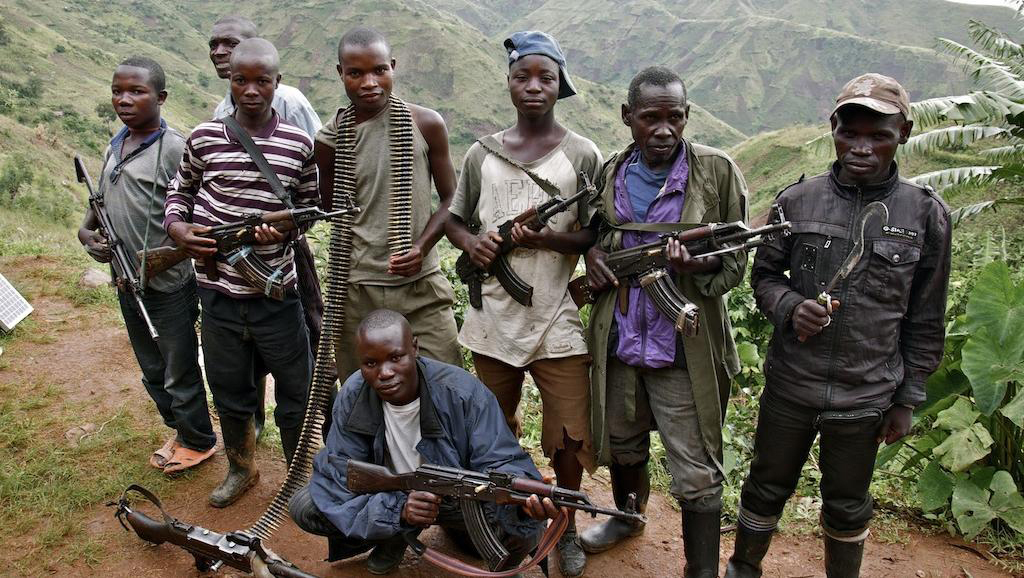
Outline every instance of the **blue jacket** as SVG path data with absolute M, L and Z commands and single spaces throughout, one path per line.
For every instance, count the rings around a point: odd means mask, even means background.
M 426 463 L 484 472 L 491 469 L 540 480 L 540 474 L 507 425 L 495 397 L 481 382 L 463 369 L 437 361 L 420 357 L 418 361 L 420 380 L 420 423 L 422 439 L 416 448 Z M 382 401 L 357 371 L 343 385 L 334 405 L 333 422 L 326 445 L 315 458 L 310 490 L 314 503 L 341 533 L 350 538 L 369 540 L 387 539 L 408 528 L 399 519 L 408 496 L 403 492 L 384 492 L 373 494 L 354 494 L 347 489 L 347 459 L 353 459 L 388 466 Z M 525 538 L 543 531 L 542 523 L 529 518 L 514 505 L 495 507 L 487 503 L 485 510 L 492 522 L 511 535 Z

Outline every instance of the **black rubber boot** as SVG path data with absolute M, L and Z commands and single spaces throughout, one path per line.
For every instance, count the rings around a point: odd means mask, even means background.
M 292 428 L 280 429 L 280 437 L 283 451 L 287 464 L 290 466 L 292 462 L 294 455 L 298 445 L 301 431 L 301 427 Z
M 259 473 L 255 463 L 256 438 L 253 419 L 240 420 L 222 416 L 220 420 L 226 455 L 229 465 L 227 475 L 220 485 L 209 495 L 209 502 L 213 507 L 223 508 L 233 503 L 259 480 Z
M 824 559 L 827 578 L 859 578 L 864 548 L 864 539 L 853 542 L 841 541 L 824 534 Z
M 626 508 L 630 494 L 636 494 L 635 507 L 639 513 L 645 512 L 650 490 L 647 462 L 631 466 L 624 466 L 611 463 L 610 470 L 613 495 L 616 507 L 620 510 Z M 580 542 L 583 550 L 588 553 L 597 553 L 605 551 L 627 538 L 640 535 L 645 529 L 645 523 L 621 520 L 617 518 L 609 517 L 602 523 L 589 527 L 580 534 Z
M 366 561 L 367 570 L 372 574 L 379 575 L 387 574 L 398 568 L 403 559 L 407 544 L 403 536 L 399 536 L 379 544 L 374 547 Z
M 685 561 L 684 570 L 684 578 L 718 578 L 719 551 L 721 530 L 720 525 L 721 511 L 717 510 L 709 512 L 696 512 L 683 510 L 682 515 L 682 529 Z
M 559 569 L 562 576 L 568 578 L 578 577 L 583 575 L 586 562 L 586 556 L 581 546 L 579 537 L 575 528 L 569 528 L 558 541 L 556 548 L 558 552 L 559 565 Z
M 747 528 L 741 523 L 737 525 L 734 552 L 728 563 L 725 578 L 760 578 L 762 574 L 761 563 L 769 548 L 774 531 L 754 531 Z

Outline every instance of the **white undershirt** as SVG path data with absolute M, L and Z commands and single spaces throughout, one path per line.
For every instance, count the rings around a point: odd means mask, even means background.
M 421 439 L 421 432 L 419 419 L 420 407 L 420 397 L 405 405 L 393 405 L 387 402 L 383 402 L 386 439 L 387 445 L 395 473 L 401 474 L 412 472 L 422 464 L 423 460 L 416 448 Z

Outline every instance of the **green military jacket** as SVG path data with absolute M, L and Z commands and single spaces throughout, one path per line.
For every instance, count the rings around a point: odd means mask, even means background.
M 732 379 L 741 369 L 727 313 L 725 294 L 743 280 L 747 261 L 745 251 L 722 256 L 722 267 L 717 272 L 677 276 L 677 284 L 683 294 L 700 309 L 700 331 L 696 337 L 682 339 L 703 439 L 707 450 L 721 470 L 722 456 L 722 427 Z M 723 151 L 684 140 L 689 166 L 689 173 L 680 223 L 730 222 L 747 219 L 747 196 L 745 182 L 738 168 Z M 613 322 L 617 291 L 604 291 L 596 297 L 587 331 L 588 346 L 593 359 L 591 379 L 591 403 L 593 443 L 599 464 L 610 463 L 609 435 L 605 425 L 606 387 L 609 332 Z M 635 145 L 631 145 L 624 150 L 612 155 L 605 163 L 597 183 L 600 195 L 591 203 L 601 219 L 597 246 L 606 251 L 622 250 L 622 235 L 614 208 L 614 190 L 615 176 L 622 162 L 631 155 Z

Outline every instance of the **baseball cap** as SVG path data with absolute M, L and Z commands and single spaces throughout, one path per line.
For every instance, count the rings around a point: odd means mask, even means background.
M 558 99 L 565 98 L 576 94 L 576 90 L 568 76 L 565 58 L 557 42 L 549 35 L 540 31 L 523 31 L 514 33 L 503 42 L 508 54 L 508 62 L 509 66 L 524 56 L 535 54 L 543 55 L 553 60 L 558 64 L 560 82 Z
M 875 73 L 866 73 L 851 80 L 844 86 L 836 100 L 836 105 L 833 109 L 831 114 L 835 114 L 841 107 L 853 104 L 863 106 L 883 114 L 891 114 L 902 113 L 909 121 L 910 117 L 909 96 L 905 89 L 893 78 Z

